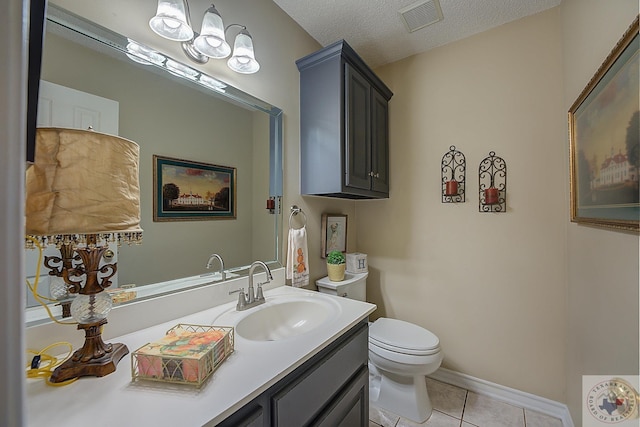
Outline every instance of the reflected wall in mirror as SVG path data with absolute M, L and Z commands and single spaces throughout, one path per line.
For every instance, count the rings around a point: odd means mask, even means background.
M 118 285 L 135 284 L 139 286 L 202 274 L 210 254 L 217 253 L 224 259 L 225 268 L 239 272 L 257 258 L 280 267 L 279 241 L 281 218 L 278 204 L 275 215 L 265 208 L 268 197 L 279 199 L 282 194 L 282 165 L 281 110 L 227 85 L 221 93 L 196 82 L 168 73 L 166 68 L 150 65 L 142 65 L 129 59 L 124 53 L 128 40 L 124 37 L 97 26 L 50 4 L 43 53 L 42 80 L 114 101 L 118 104 L 118 134 L 140 144 L 141 223 L 144 233 L 142 245 L 120 247 L 118 255 Z M 235 219 L 193 221 L 153 222 L 153 155 L 231 166 L 237 168 L 237 215 Z M 39 106 L 39 125 L 58 125 L 45 116 Z M 27 266 L 27 274 L 35 269 Z M 28 262 L 35 257 L 28 254 Z M 47 270 L 40 273 L 46 278 Z

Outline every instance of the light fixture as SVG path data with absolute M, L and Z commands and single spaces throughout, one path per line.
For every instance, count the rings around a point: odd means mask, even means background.
M 192 80 L 196 80 L 200 73 L 196 70 L 192 68 L 171 59 L 167 59 L 165 66 L 168 71 L 173 74 L 179 76 Z
M 162 65 L 166 59 L 165 56 L 131 39 L 127 39 L 128 41 L 126 48 L 127 51 L 126 54 L 129 58 L 135 62 L 145 65 L 149 65 L 153 64 L 158 65 Z
M 257 72 L 260 68 L 259 64 L 255 59 L 252 39 L 246 28 L 243 28 L 236 37 L 234 45 L 234 49 L 232 57 L 227 62 L 228 66 L 234 71 L 244 74 L 251 74 Z
M 56 268 L 48 262 L 46 266 L 60 274 L 70 292 L 77 295 L 71 304 L 71 314 L 85 332 L 85 344 L 53 372 L 50 381 L 56 383 L 83 376 L 103 376 L 114 372 L 119 361 L 130 351 L 121 343 L 107 344 L 102 341 L 101 331 L 112 305 L 111 296 L 104 290 L 111 285 L 111 279 L 117 270 L 117 264 L 102 260 L 110 241 L 133 243 L 141 241 L 143 232 L 140 226 L 140 189 L 138 179 L 139 146 L 135 143 L 119 137 L 91 131 L 55 128 L 38 128 L 36 136 L 36 149 L 35 162 L 26 172 L 26 234 L 41 244 L 55 245 L 61 249 L 62 259 L 75 258 L 70 254 L 75 251 L 80 261 L 72 259 Z
M 201 84 L 218 92 L 224 93 L 226 86 L 224 83 L 219 80 L 204 74 L 201 74 L 198 80 Z
M 194 47 L 200 52 L 208 57 L 217 59 L 226 58 L 231 53 L 231 49 L 225 38 L 225 31 L 222 19 L 218 11 L 217 11 L 213 4 L 204 14 L 201 32 L 195 39 L 193 43 Z
M 156 14 L 149 22 L 151 29 L 159 35 L 170 40 L 177 41 L 188 41 L 193 39 L 194 33 L 190 23 L 190 17 L 188 5 L 187 1 L 177 0 L 159 0 Z
M 213 4 L 205 12 L 200 34 L 196 32 L 191 28 L 188 0 L 158 0 L 157 14 L 149 22 L 151 29 L 157 34 L 170 40 L 181 42 L 182 49 L 189 59 L 200 64 L 206 63 L 209 58 L 220 59 L 227 58 L 231 53 L 231 48 L 226 40 L 226 32 L 232 27 L 242 27 L 235 39 L 233 54 L 227 63 L 230 68 L 238 73 L 249 74 L 257 72 L 260 67 L 255 58 L 252 39 L 245 26 L 238 24 L 231 24 L 225 28 L 220 14 Z

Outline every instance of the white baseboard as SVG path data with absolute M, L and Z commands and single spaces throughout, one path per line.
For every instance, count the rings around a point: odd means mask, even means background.
M 563 422 L 563 427 L 575 427 L 567 406 L 561 403 L 525 392 L 507 387 L 444 368 L 440 368 L 428 377 L 445 383 L 469 390 L 482 395 L 488 396 L 507 403 L 554 417 L 559 419 Z

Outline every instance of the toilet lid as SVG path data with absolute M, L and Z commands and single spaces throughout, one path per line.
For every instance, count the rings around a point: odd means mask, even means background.
M 397 319 L 379 318 L 369 327 L 369 339 L 372 343 L 388 350 L 413 354 L 430 354 L 439 350 L 439 340 L 437 336 L 428 330 L 414 324 Z

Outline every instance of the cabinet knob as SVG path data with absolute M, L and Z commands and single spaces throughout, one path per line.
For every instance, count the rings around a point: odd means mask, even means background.
M 374 177 L 377 178 L 379 178 L 379 173 L 375 173 Z
M 374 176 L 374 172 L 372 171 L 370 171 L 369 174 L 370 177 L 373 177 Z

